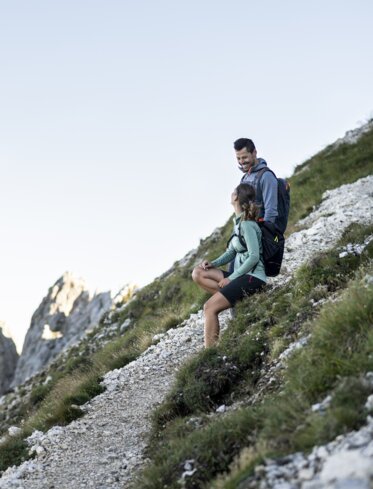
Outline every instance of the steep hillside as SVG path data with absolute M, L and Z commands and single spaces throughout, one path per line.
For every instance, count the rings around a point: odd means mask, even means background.
M 275 283 L 287 282 L 285 286 L 270 288 L 252 301 L 242 303 L 219 348 L 200 354 L 180 372 L 176 386 L 165 403 L 156 413 L 152 442 L 147 451 L 154 463 L 142 477 L 141 487 L 177 487 L 180 476 L 185 487 L 201 487 L 229 469 L 230 462 L 247 446 L 254 452 L 246 464 L 241 461 L 226 479 L 243 476 L 238 472 L 248 473 L 269 454 L 275 453 L 278 447 L 258 450 L 257 446 L 267 445 L 266 432 L 276 434 L 274 427 L 258 424 L 258 419 L 273 419 L 260 411 L 239 409 L 240 404 L 269 406 L 281 403 L 278 398 L 270 398 L 263 404 L 268 389 L 281 392 L 282 378 L 270 382 L 271 368 L 289 345 L 309 335 L 324 303 L 351 289 L 368 273 L 371 253 L 369 244 L 363 253 L 355 256 L 348 253 L 353 243 L 360 245 L 372 234 L 372 229 L 364 225 L 369 223 L 372 203 L 368 189 L 372 186 L 371 180 L 365 180 L 356 187 L 345 187 L 342 202 L 332 193 L 312 216 L 298 225 L 299 231 L 289 239 L 285 275 Z M 189 281 L 192 265 L 204 257 L 216 256 L 223 248 L 231 226 L 229 221 L 165 274 L 143 289 L 126 305 L 118 303 L 115 309 L 105 316 L 96 330 L 23 388 L 28 394 L 19 389 L 2 400 L 3 429 L 22 420 L 19 431 L 11 430 L 17 436 L 5 437 L 0 448 L 0 462 L 2 470 L 28 456 L 27 444 L 23 441 L 34 429 L 45 430 L 57 424 L 64 425 L 83 415 L 85 411 L 84 403 L 105 389 L 107 381 L 101 386 L 100 381 L 106 373 L 129 363 L 154 344 L 154 335 L 168 331 L 199 310 L 206 297 Z M 291 179 L 293 198 L 291 225 L 320 203 L 323 191 L 373 173 L 373 131 L 369 127 L 355 142 L 343 142 L 330 147 L 300 167 Z M 227 423 L 215 422 L 216 408 L 225 404 L 238 412 L 237 418 L 228 418 Z M 337 369 L 324 390 L 318 388 L 313 393 L 313 400 L 338 387 L 334 380 L 342 375 Z M 335 249 L 316 258 L 315 250 L 348 245 L 346 259 L 339 259 L 339 250 Z M 361 364 L 358 374 L 352 369 L 357 390 L 363 392 L 359 399 L 367 395 L 370 388 L 360 388 L 357 380 L 367 366 Z M 363 422 L 364 414 L 357 421 L 329 430 L 332 436 Z M 351 222 L 361 222 L 360 227 L 351 228 L 337 245 L 343 229 Z M 299 411 L 306 412 L 307 399 L 297 412 L 296 423 L 309 423 L 308 418 L 299 417 Z M 53 461 L 44 448 L 39 450 L 38 458 Z M 294 269 L 311 256 L 315 257 L 293 276 Z M 70 424 L 73 435 L 77 426 L 81 431 L 85 418 L 80 425 Z M 295 393 L 283 394 L 288 405 Z M 291 441 L 286 447 L 287 453 L 298 445 Z M 260 436 L 255 438 L 251 428 L 255 425 Z M 295 426 L 283 424 L 290 434 Z M 318 436 L 306 434 L 314 443 Z M 115 393 L 111 393 L 112 402 L 116 401 Z M 338 205 L 344 212 L 337 213 Z M 166 468 L 162 460 L 168 459 Z M 170 444 L 173 452 L 167 451 Z
M 153 416 L 152 442 L 147 454 L 152 461 L 135 486 L 144 488 L 183 487 L 245 488 L 274 487 L 282 482 L 285 487 L 299 487 L 300 482 L 313 479 L 319 484 L 309 487 L 340 487 L 317 479 L 329 457 L 338 453 L 337 442 L 325 449 L 323 459 L 307 458 L 307 452 L 312 448 L 332 442 L 338 436 L 363 426 L 372 410 L 373 376 L 372 352 L 373 298 L 373 218 L 372 177 L 355 183 L 365 182 L 366 190 L 355 194 L 355 206 L 348 197 L 354 185 L 337 188 L 303 224 L 312 226 L 291 236 L 288 241 L 288 261 L 294 264 L 290 280 L 242 303 L 218 347 L 202 353 L 193 359 L 179 372 L 173 389 Z M 332 470 L 332 477 L 344 483 L 351 475 L 366 483 L 371 475 L 364 468 L 371 455 L 364 455 L 363 448 L 373 448 L 373 433 L 370 439 L 366 434 L 355 457 L 361 461 L 355 467 L 357 474 Z M 361 225 L 344 227 L 353 218 L 354 210 Z M 339 210 L 344 210 L 344 221 L 337 219 Z M 341 238 L 335 242 L 336 234 L 344 229 Z M 359 207 L 360 196 L 367 206 Z

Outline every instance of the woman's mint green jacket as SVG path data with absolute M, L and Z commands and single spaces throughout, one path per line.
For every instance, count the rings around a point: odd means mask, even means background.
M 234 259 L 234 272 L 228 277 L 231 281 L 242 275 L 247 274 L 251 275 L 265 282 L 267 279 L 264 268 L 262 256 L 262 249 L 261 230 L 258 224 L 254 221 L 249 220 L 241 221 L 242 214 L 233 218 L 235 235 L 231 240 L 227 249 L 221 256 L 211 262 L 211 266 L 218 267 L 226 264 Z M 238 235 L 238 228 L 240 224 L 240 233 L 246 244 L 247 250 L 244 249 L 239 240 Z

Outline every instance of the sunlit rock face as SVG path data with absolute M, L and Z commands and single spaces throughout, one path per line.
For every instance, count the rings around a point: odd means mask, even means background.
M 6 328 L 4 323 L 0 321 L 0 395 L 6 392 L 12 382 L 14 375 L 18 359 L 18 354 L 16 350 L 16 347 Z
M 103 313 L 110 309 L 112 301 L 110 292 L 91 294 L 88 290 L 83 280 L 75 277 L 70 273 L 66 272 L 50 289 L 31 319 L 31 324 L 26 336 L 21 356 L 20 356 L 12 385 L 13 387 L 24 382 L 28 378 L 35 374 L 57 356 L 61 351 L 77 342 L 85 333 L 98 324 L 99 320 Z

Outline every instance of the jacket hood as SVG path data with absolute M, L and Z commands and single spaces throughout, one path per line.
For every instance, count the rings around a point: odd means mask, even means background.
M 267 167 L 267 164 L 265 160 L 261 158 L 258 158 L 258 163 L 253 167 L 251 169 L 250 173 L 258 172 L 259 171 L 265 167 Z

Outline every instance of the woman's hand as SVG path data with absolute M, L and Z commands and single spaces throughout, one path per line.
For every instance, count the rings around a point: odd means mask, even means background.
M 202 261 L 200 265 L 198 266 L 204 270 L 207 270 L 213 267 L 212 266 L 207 260 L 203 260 L 205 261 Z
M 222 288 L 232 282 L 231 281 L 229 278 L 223 278 L 218 284 L 219 288 Z

